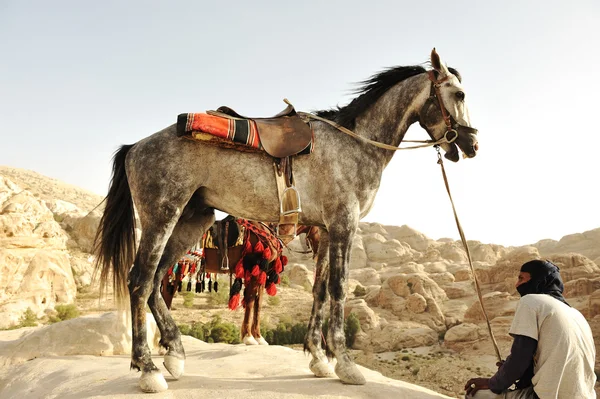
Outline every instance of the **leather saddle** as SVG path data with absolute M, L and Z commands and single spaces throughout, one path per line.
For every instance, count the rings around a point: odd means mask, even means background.
M 231 215 L 222 220 L 215 222 L 208 231 L 203 243 L 206 272 L 222 273 L 230 270 L 230 266 L 235 265 L 242 255 L 243 249 L 244 230 L 240 227 Z
M 247 119 L 255 122 L 260 140 L 265 152 L 275 158 L 283 158 L 297 154 L 307 148 L 311 142 L 313 136 L 312 129 L 309 123 L 304 121 L 296 112 L 292 104 L 287 99 L 283 100 L 288 104 L 285 109 L 272 117 L 251 117 L 243 116 L 227 106 L 221 106 L 215 111 L 207 111 L 208 114 L 225 117 L 231 119 Z

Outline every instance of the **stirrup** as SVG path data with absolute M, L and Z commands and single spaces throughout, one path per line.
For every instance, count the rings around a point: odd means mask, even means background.
M 284 189 L 281 195 L 280 204 L 280 215 L 285 216 L 292 214 L 301 212 L 301 205 L 300 196 L 296 188 L 293 185 Z

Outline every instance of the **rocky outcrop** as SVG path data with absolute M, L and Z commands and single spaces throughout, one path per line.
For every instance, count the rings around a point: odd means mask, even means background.
M 40 184 L 30 190 L 22 187 L 9 178 L 0 174 L 0 328 L 7 327 L 18 323 L 21 316 L 29 308 L 40 318 L 46 310 L 53 309 L 57 303 L 73 303 L 77 290 L 77 284 L 86 285 L 91 283 L 92 260 L 86 252 L 90 251 L 99 218 L 99 212 L 89 214 L 74 204 L 66 200 L 48 198 L 58 190 L 44 180 L 44 176 L 33 177 L 33 172 L 23 173 Z M 68 188 L 65 198 L 78 197 L 71 192 L 76 191 Z M 8 175 L 21 176 L 14 170 L 8 170 Z M 91 196 L 84 196 L 84 201 L 90 201 Z M 7 169 L 0 167 L 0 172 L 4 173 Z
M 0 343 L 0 366 L 16 365 L 38 357 L 59 356 L 88 355 L 99 356 L 122 355 L 131 354 L 131 315 L 125 312 L 111 312 L 100 315 L 94 315 L 68 320 L 42 327 L 27 329 L 20 332 L 20 336 L 5 343 Z M 160 335 L 152 315 L 149 312 L 146 316 L 146 324 L 148 343 L 150 350 L 157 348 Z

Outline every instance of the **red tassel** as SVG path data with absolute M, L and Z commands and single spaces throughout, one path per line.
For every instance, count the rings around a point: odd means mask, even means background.
M 283 255 L 281 257 L 283 266 L 286 266 L 288 264 L 288 260 L 287 256 Z
M 257 252 L 262 253 L 264 250 L 265 249 L 264 246 L 260 240 L 256 243 L 256 244 L 254 248 L 254 252 Z
M 271 283 L 266 287 L 266 290 L 267 294 L 271 296 L 275 296 L 277 292 L 277 288 L 276 288 L 275 284 Z
M 283 269 L 282 262 L 280 258 L 277 258 L 276 262 L 275 260 L 275 265 L 274 267 L 275 271 L 277 274 L 281 273 Z
M 244 269 L 242 261 L 238 262 L 235 268 L 235 277 L 238 278 L 243 278 L 244 276 Z
M 241 294 L 237 293 L 230 298 L 228 306 L 231 310 L 235 310 L 239 307 L 240 301 L 240 295 Z
M 247 253 L 251 252 L 252 251 L 252 247 L 251 243 L 249 239 L 248 238 L 245 242 L 244 247 L 244 252 Z
M 259 275 L 260 271 L 260 269 L 258 265 L 255 265 L 253 268 L 252 273 L 251 271 L 252 276 L 256 276 L 255 277 Z
M 265 272 L 263 271 L 262 271 L 259 276 L 258 281 L 259 285 L 264 285 L 266 282 L 267 276 Z
M 271 251 L 270 247 L 267 246 L 264 250 L 262 255 L 263 259 L 270 259 L 272 255 L 272 251 Z

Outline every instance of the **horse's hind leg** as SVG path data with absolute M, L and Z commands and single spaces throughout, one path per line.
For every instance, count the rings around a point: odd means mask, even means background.
M 264 285 L 259 285 L 261 284 L 256 283 L 257 288 L 256 289 L 256 298 L 254 304 L 254 309 L 252 326 L 251 330 L 253 336 L 259 345 L 269 345 L 267 341 L 262 337 L 260 330 L 260 317 L 262 297 L 264 292 Z
M 161 334 L 160 345 L 168 350 L 164 357 L 164 366 L 176 380 L 183 374 L 184 368 L 185 353 L 182 345 L 180 332 L 171 315 L 160 292 L 160 282 L 168 269 L 175 262 L 200 239 L 202 235 L 214 221 L 214 211 L 211 207 L 203 209 L 195 204 L 196 199 L 194 196 L 185 208 L 173 232 L 166 245 L 154 278 L 153 290 L 149 298 L 148 303 Z
M 332 367 L 324 351 L 321 346 L 322 336 L 323 314 L 323 307 L 328 297 L 327 293 L 329 250 L 329 239 L 326 231 L 322 230 L 321 234 L 315 280 L 313 287 L 313 305 L 307 333 L 305 340 L 304 351 L 309 350 L 313 358 L 309 366 L 312 372 L 318 377 L 330 377 L 335 375 Z
M 250 324 L 253 311 L 256 300 L 256 295 L 257 285 L 256 278 L 252 278 L 245 287 L 244 292 L 244 298 L 245 312 L 241 330 L 242 339 L 244 344 L 249 345 L 259 345 L 252 333 Z

